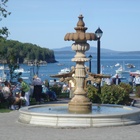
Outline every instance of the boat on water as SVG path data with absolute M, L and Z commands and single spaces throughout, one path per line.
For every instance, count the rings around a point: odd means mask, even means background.
M 137 70 L 133 72 L 130 72 L 130 75 L 133 76 L 140 75 L 140 70 Z
M 30 78 L 28 77 L 21 76 L 22 79 L 24 80 L 28 80 Z
M 120 66 L 120 63 L 116 63 L 115 66 L 116 67 Z
M 4 70 L 4 66 L 0 66 L 0 70 Z
M 116 70 L 116 74 L 121 74 L 130 73 L 130 71 L 127 71 L 121 66 Z
M 19 72 L 24 73 L 30 73 L 30 71 L 26 71 L 22 68 L 18 68 L 20 69 L 16 69 L 15 68 L 14 73 L 21 73 Z
M 5 65 L 1 65 L 0 68 L 0 82 L 5 82 L 7 78 L 7 70 L 9 70 L 9 68 L 4 66 Z
M 63 66 L 65 64 L 60 63 L 56 64 L 59 66 Z
M 3 70 L 1 74 L 0 72 L 0 82 L 5 82 L 7 77 L 7 76 L 4 72 Z
M 127 68 L 134 68 L 136 67 L 132 64 L 128 64 L 130 63 L 126 64 Z
M 28 65 L 29 66 L 33 66 L 34 64 L 32 62 L 28 62 L 27 66 Z
M 69 73 L 70 71 L 70 69 L 68 68 L 64 68 L 63 70 L 62 68 L 60 72 L 57 73 L 60 74 Z
M 48 64 L 46 63 L 48 62 L 44 61 L 37 62 L 30 61 L 26 64 L 29 66 L 46 66 Z

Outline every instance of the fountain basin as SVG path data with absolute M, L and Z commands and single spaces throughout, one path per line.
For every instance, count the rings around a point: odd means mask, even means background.
M 93 104 L 91 113 L 83 114 L 70 113 L 67 111 L 68 105 L 66 104 L 48 104 L 44 105 L 40 105 L 24 107 L 19 110 L 20 113 L 18 121 L 22 123 L 34 125 L 44 126 L 51 127 L 63 127 L 67 128 L 80 127 L 94 127 L 113 126 L 120 126 L 136 124 L 140 123 L 140 109 L 138 108 L 128 106 L 114 105 L 106 105 L 102 104 L 102 105 Z M 108 110 L 106 111 L 101 111 L 105 109 L 104 108 L 110 109 Z M 110 112 L 109 110 L 114 110 L 113 111 Z

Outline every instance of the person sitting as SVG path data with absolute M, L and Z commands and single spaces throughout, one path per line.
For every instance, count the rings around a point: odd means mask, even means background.
M 68 93 L 69 91 L 69 90 L 68 86 L 65 82 L 62 87 L 62 93 Z
M 21 106 L 24 105 L 25 98 L 23 97 L 25 96 L 24 92 L 21 91 L 21 85 L 18 83 L 15 84 L 17 85 L 12 85 L 12 90 L 13 96 L 17 97 L 21 99 Z
M 54 79 L 53 86 L 58 86 L 57 83 L 56 79 Z
M 24 82 L 22 78 L 19 78 L 18 81 L 20 84 L 20 86 L 21 94 L 25 94 L 21 96 L 24 96 L 25 101 L 25 105 L 28 106 L 30 105 L 30 99 L 29 101 L 30 95 L 30 87 L 25 81 Z
M 42 87 L 42 93 L 44 93 L 48 95 L 50 100 L 56 101 L 57 99 L 56 93 L 53 91 L 49 90 L 49 85 L 47 84 L 43 84 Z
M 11 110 L 15 110 L 15 105 L 19 105 L 19 106 L 18 110 L 21 106 L 21 99 L 18 97 L 14 97 L 12 94 L 11 88 L 11 84 L 7 81 L 4 82 L 4 87 L 2 88 L 2 92 L 5 99 L 6 100 L 8 101 L 8 106 Z
M 62 89 L 62 84 L 61 86 L 60 82 L 58 82 L 55 78 L 53 81 L 53 84 L 50 86 L 55 87 L 61 87 Z

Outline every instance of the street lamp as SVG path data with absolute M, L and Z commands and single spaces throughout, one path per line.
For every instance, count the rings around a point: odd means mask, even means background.
M 39 72 L 39 62 L 37 61 L 36 66 L 37 68 L 36 73 L 38 76 Z
M 95 32 L 95 34 L 97 38 L 97 74 L 100 74 L 100 39 L 103 33 L 103 32 L 99 27 Z M 99 93 L 101 93 L 101 91 L 100 84 L 98 84 Z
M 92 55 L 90 55 L 88 56 L 89 60 L 89 72 L 91 72 L 91 63 Z
M 34 75 L 38 75 L 39 73 L 39 68 L 40 64 L 39 66 L 39 61 L 35 60 L 33 63 L 33 73 Z
M 88 56 L 89 60 L 89 72 L 91 72 L 91 63 L 92 55 L 90 55 Z M 89 84 L 91 84 L 91 81 L 89 81 Z

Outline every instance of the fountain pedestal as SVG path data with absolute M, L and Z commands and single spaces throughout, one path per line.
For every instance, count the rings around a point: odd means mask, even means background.
M 82 114 L 90 113 L 92 109 L 92 104 L 87 97 L 79 95 L 75 95 L 75 97 L 73 97 L 73 99 L 69 102 L 68 107 L 69 112 L 75 113 Z
M 89 44 L 84 41 L 81 42 L 77 42 L 73 44 L 72 45 L 72 51 L 73 49 L 76 53 L 75 57 L 71 60 L 75 62 L 76 62 L 75 71 L 73 78 L 74 78 L 76 84 L 75 85 L 74 97 L 71 100 L 68 105 L 69 112 L 80 113 L 87 113 L 91 112 L 92 108 L 92 104 L 88 98 L 87 99 L 87 94 L 85 90 L 84 89 L 85 82 L 87 71 L 86 73 L 85 62 L 90 60 L 85 56 L 85 51 L 89 50 L 90 47 Z

